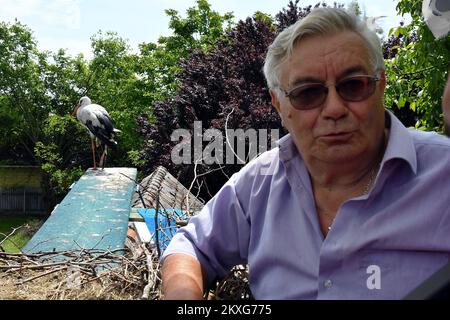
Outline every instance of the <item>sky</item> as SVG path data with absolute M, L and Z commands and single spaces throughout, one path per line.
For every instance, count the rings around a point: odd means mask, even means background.
M 16 18 L 32 30 L 40 50 L 47 50 L 55 52 L 62 47 L 70 54 L 75 55 L 82 53 L 88 58 L 92 57 L 89 39 L 99 31 L 114 31 L 121 37 L 127 40 L 132 49 L 137 51 L 138 44 L 145 42 L 156 42 L 160 36 L 167 36 L 171 34 L 168 27 L 169 19 L 165 13 L 164 9 L 176 9 L 183 18 L 187 9 L 196 5 L 196 0 L 47 0 L 0 0 L 0 20 L 6 22 L 13 22 Z M 275 16 L 282 8 L 287 6 L 289 0 L 209 0 L 212 9 L 220 13 L 233 12 L 236 21 L 252 16 L 254 12 L 259 11 Z M 404 18 L 397 15 L 395 8 L 397 0 L 358 0 L 367 16 L 388 16 L 380 21 L 379 25 L 385 30 L 386 36 L 390 28 L 397 26 Z M 299 5 L 302 7 L 319 2 L 319 0 L 300 0 Z M 326 3 L 349 3 L 351 0 L 327 0 Z

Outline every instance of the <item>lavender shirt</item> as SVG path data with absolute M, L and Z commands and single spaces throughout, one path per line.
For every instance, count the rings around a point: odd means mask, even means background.
M 209 282 L 226 274 L 233 265 L 249 263 L 249 285 L 256 299 L 400 299 L 450 260 L 450 139 L 437 134 L 406 129 L 395 116 L 387 112 L 391 124 L 389 140 L 375 184 L 369 194 L 348 200 L 341 206 L 331 229 L 326 238 L 322 235 L 319 225 L 309 176 L 304 163 L 289 135 L 279 140 L 279 147 L 262 154 L 233 176 L 199 214 L 191 219 L 189 224 L 177 233 L 164 253 L 163 258 L 174 253 L 184 253 L 195 256 L 206 269 Z

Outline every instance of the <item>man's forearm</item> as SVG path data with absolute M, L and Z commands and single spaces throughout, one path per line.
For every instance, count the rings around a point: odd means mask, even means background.
M 204 272 L 201 265 L 197 259 L 185 254 L 174 254 L 165 258 L 162 270 L 162 278 L 164 295 L 164 299 L 171 300 L 198 300 L 203 298 L 204 276 Z

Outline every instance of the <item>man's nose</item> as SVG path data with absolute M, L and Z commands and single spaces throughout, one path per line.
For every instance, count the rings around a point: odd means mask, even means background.
M 323 117 L 328 119 L 337 120 L 347 115 L 349 111 L 344 100 L 340 97 L 335 87 L 331 85 L 328 89 L 328 94 L 326 99 L 322 108 L 322 112 L 321 113 Z

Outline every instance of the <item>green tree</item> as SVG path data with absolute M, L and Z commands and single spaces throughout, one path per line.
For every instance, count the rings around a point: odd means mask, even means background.
M 443 131 L 443 120 L 441 108 L 441 99 L 449 65 L 450 53 L 450 36 L 440 40 L 435 39 L 425 23 L 421 12 L 422 0 L 398 0 L 397 11 L 400 15 L 410 14 L 412 23 L 400 26 L 390 31 L 391 37 L 401 39 L 401 41 L 393 41 L 392 49 L 397 53 L 386 59 L 388 83 L 386 93 L 386 103 L 387 107 L 409 108 L 420 116 L 415 127 L 425 130 Z
M 88 167 L 92 161 L 89 150 L 89 146 L 86 132 L 78 125 L 73 117 L 67 114 L 62 116 L 54 114 L 48 117 L 43 124 L 43 136 L 42 140 L 37 142 L 34 149 L 35 154 L 41 164 L 42 169 L 46 174 L 48 198 L 56 204 L 63 198 L 71 184 L 80 178 L 84 171 L 82 168 Z
M 48 53 L 47 59 L 40 60 L 40 76 L 43 80 L 46 93 L 48 100 L 47 110 L 53 114 L 60 115 L 64 115 L 68 114 L 79 98 L 80 87 L 84 85 L 88 80 L 89 75 L 87 62 L 81 54 L 76 57 L 69 56 L 63 49 L 54 54 Z
M 148 43 L 141 44 L 141 59 L 139 62 L 139 70 L 143 80 L 149 79 L 153 80 L 159 93 L 157 100 L 151 101 L 152 103 L 167 97 L 173 94 L 179 85 L 179 81 L 177 75 L 181 70 L 181 61 L 187 58 L 192 51 L 197 49 L 207 51 L 214 48 L 218 40 L 223 38 L 226 32 L 230 30 L 233 24 L 233 13 L 228 13 L 221 15 L 212 9 L 207 0 L 196 0 L 197 6 L 188 9 L 185 18 L 181 17 L 177 11 L 173 9 L 165 10 L 170 19 L 169 26 L 172 32 L 172 36 L 161 36 L 156 44 Z
M 38 51 L 30 30 L 17 21 L 13 24 L 0 22 L 0 122 L 0 133 L 4 138 L 0 143 L 0 149 L 5 150 L 11 149 L 7 154 L 19 161 L 35 161 L 33 149 L 34 144 L 41 138 L 41 121 L 47 116 L 45 107 L 47 100 L 44 85 L 40 75 L 39 62 L 46 56 Z

